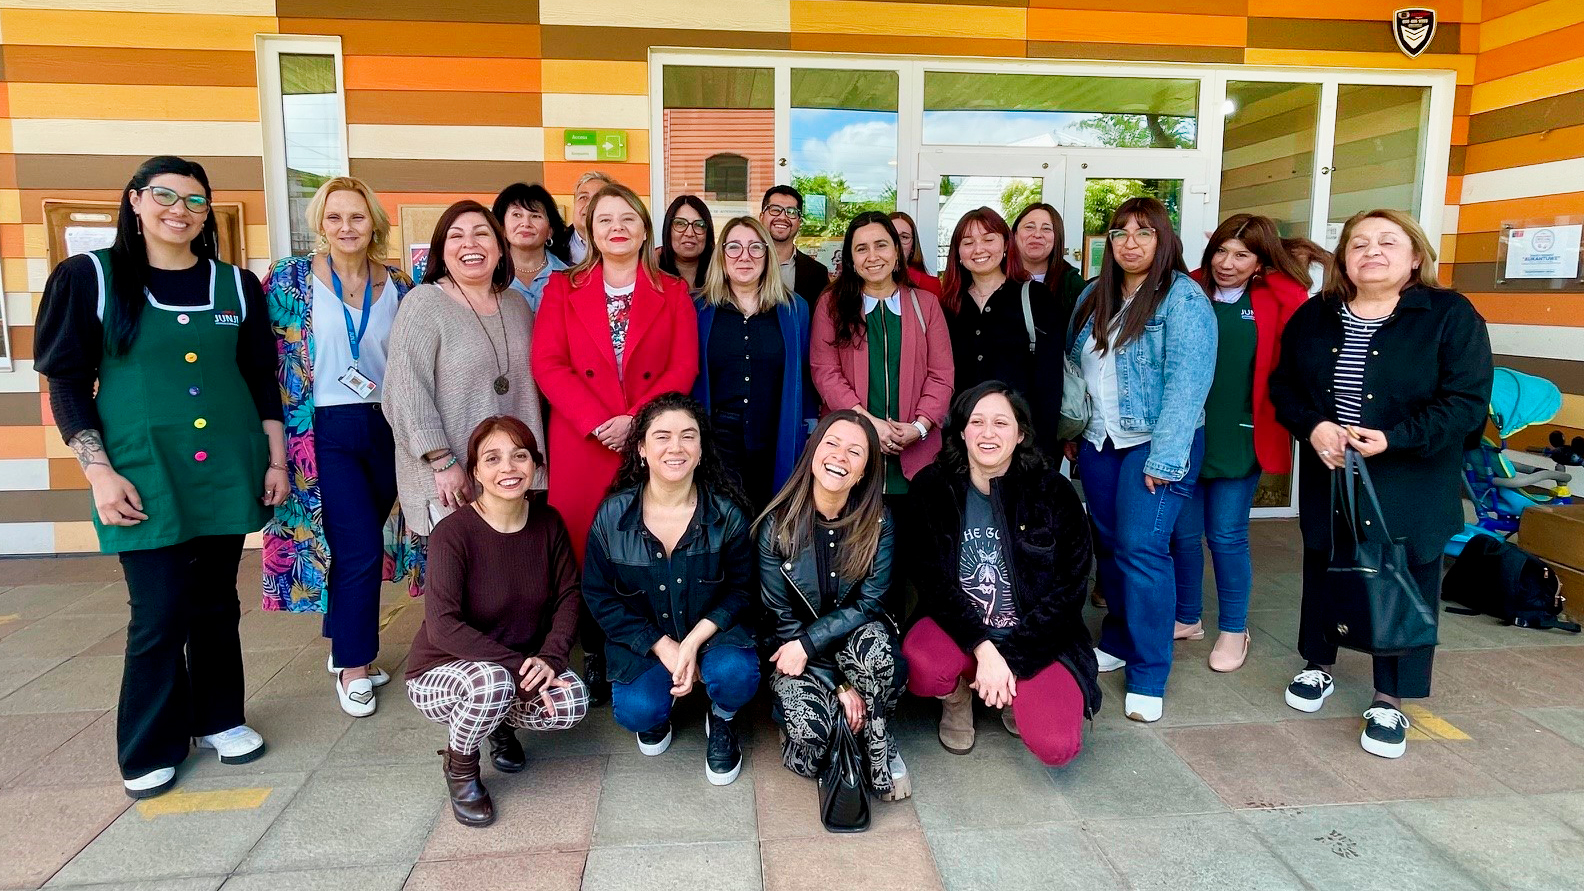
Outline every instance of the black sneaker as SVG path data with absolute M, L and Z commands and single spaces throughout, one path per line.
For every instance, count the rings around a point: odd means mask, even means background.
M 672 741 L 672 728 L 668 721 L 650 730 L 637 733 L 638 747 L 641 753 L 647 756 L 657 756 L 665 752 L 669 747 Z
M 1332 676 L 1320 669 L 1305 669 L 1296 675 L 1285 691 L 1285 701 L 1292 708 L 1308 713 L 1318 712 L 1325 701 L 1334 691 L 1335 687 Z
M 1363 713 L 1364 725 L 1360 740 L 1362 748 L 1367 752 L 1381 757 L 1394 759 L 1402 756 L 1406 750 L 1406 734 L 1410 721 L 1398 708 L 1378 699 Z
M 601 706 L 609 702 L 611 695 L 611 685 L 606 672 L 606 660 L 603 653 L 586 653 L 584 659 L 584 671 L 582 676 L 589 695 L 588 704 L 590 708 Z
M 741 751 L 733 722 L 719 717 L 712 712 L 706 714 L 707 751 L 706 758 L 706 777 L 712 785 L 723 786 L 732 783 L 739 775 L 742 764 Z

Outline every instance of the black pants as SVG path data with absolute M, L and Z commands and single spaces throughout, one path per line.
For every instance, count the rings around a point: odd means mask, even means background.
M 237 577 L 244 536 L 205 536 L 162 548 L 123 552 L 119 556 L 125 574 L 131 610 L 117 723 L 118 760 L 124 779 L 180 764 L 188 754 L 190 737 L 212 734 L 243 724 L 244 679 L 240 639 Z
M 314 424 L 324 530 L 331 557 L 326 583 L 327 606 L 322 635 L 332 641 L 333 664 L 339 667 L 360 667 L 373 662 L 378 651 L 379 606 L 384 554 L 384 526 L 396 497 L 393 433 L 377 404 L 356 404 L 316 408 Z
M 1322 665 L 1332 665 L 1336 660 L 1338 648 L 1326 638 L 1329 556 L 1325 551 L 1306 548 L 1304 552 L 1299 653 L 1306 660 Z M 1434 647 L 1427 647 L 1406 655 L 1373 657 L 1373 680 L 1375 690 L 1388 696 L 1403 698 L 1424 698 L 1430 695 Z M 1438 615 L 1442 569 L 1442 560 L 1438 557 L 1432 561 L 1411 566 L 1410 571 L 1422 595 L 1430 605 L 1433 613 Z
M 758 449 L 748 447 L 741 414 L 715 413 L 712 422 L 715 428 L 717 450 L 723 464 L 737 476 L 756 516 L 763 511 L 775 494 L 774 480 L 776 449 L 774 443 Z

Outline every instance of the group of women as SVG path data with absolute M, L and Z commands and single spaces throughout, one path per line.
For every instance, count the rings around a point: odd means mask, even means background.
M 571 231 L 543 187 L 513 184 L 489 207 L 463 200 L 441 214 L 418 286 L 386 259 L 391 224 L 373 190 L 353 177 L 326 181 L 307 208 L 316 251 L 277 262 L 264 283 L 218 259 L 210 186 L 200 164 L 162 156 L 140 166 L 124 192 L 115 246 L 63 262 L 51 276 L 36 326 L 38 369 L 48 377 L 55 417 L 90 479 L 103 550 L 120 554 L 133 606 L 117 734 L 127 794 L 142 798 L 169 790 L 192 737 L 231 764 L 262 755 L 264 739 L 244 723 L 236 575 L 244 534 L 265 526 L 265 608 L 323 612 L 335 693 L 347 714 L 371 715 L 389 675 L 377 666 L 379 582 L 413 574 L 427 601 L 404 677 L 410 700 L 450 733 L 442 762 L 456 819 L 483 826 L 495 813 L 479 771 L 485 741 L 497 770 L 522 770 L 526 758 L 514 729 L 568 729 L 606 698 L 645 756 L 664 753 L 673 738 L 673 705 L 701 685 L 706 695 L 706 777 L 730 784 L 742 767 L 735 719 L 767 679 L 787 768 L 816 777 L 840 721 L 856 733 L 871 791 L 894 800 L 912 789 L 890 722 L 902 690 L 941 700 L 940 743 L 957 754 L 974 747 L 976 696 L 1047 765 L 1071 761 L 1102 698 L 1096 673 L 1126 667 L 1125 715 L 1146 723 L 1161 718 L 1175 639 L 1202 637 L 1200 539 L 1209 541 L 1220 604 L 1211 669 L 1235 671 L 1249 652 L 1249 510 L 1260 474 L 1290 472 L 1293 436 L 1301 442 L 1304 597 L 1300 671 L 1285 694 L 1292 707 L 1314 712 L 1334 690 L 1324 608 L 1331 529 L 1327 474 L 1350 449 L 1369 459 L 1389 519 L 1403 518 L 1421 594 L 1434 603 L 1439 548 L 1458 525 L 1457 450 L 1482 421 L 1491 368 L 1484 324 L 1462 296 L 1435 287 L 1434 250 L 1412 219 L 1388 210 L 1349 219 L 1319 299 L 1307 299 L 1309 272 L 1267 219 L 1240 214 L 1222 223 L 1191 276 L 1167 208 L 1154 198 L 1131 198 L 1113 213 L 1100 276 L 1088 284 L 1062 257 L 1062 218 L 1038 203 L 1011 222 L 983 207 L 958 223 L 939 279 L 924 268 L 917 231 L 907 214 L 860 213 L 847 227 L 834 280 L 794 245 L 803 196 L 778 185 L 759 213 L 715 225 L 696 196 L 676 198 L 657 232 L 639 195 L 599 173 L 580 180 Z M 1432 650 L 1379 658 L 1362 744 L 1377 755 L 1401 755 L 1407 726 L 1398 698 L 1428 695 Z M 1073 443 L 1059 440 L 1066 368 L 1083 374 L 1087 424 Z M 1096 648 L 1081 616 L 1092 562 L 1108 609 Z M 1062 454 L 1075 459 L 1085 499 L 1056 467 Z M 569 667 L 576 642 L 586 658 L 581 675 Z

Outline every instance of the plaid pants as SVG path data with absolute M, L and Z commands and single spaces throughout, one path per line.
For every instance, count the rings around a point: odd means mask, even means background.
M 417 709 L 429 719 L 449 725 L 449 748 L 460 754 L 470 754 L 479 750 L 482 742 L 504 722 L 514 728 L 549 731 L 570 729 L 582 720 L 588 710 L 588 690 L 583 681 L 570 670 L 562 671 L 560 678 L 570 682 L 570 686 L 551 688 L 550 695 L 555 708 L 547 708 L 540 695 L 526 700 L 518 695 L 517 680 L 508 669 L 498 663 L 456 661 L 440 665 L 407 682 L 408 695 Z

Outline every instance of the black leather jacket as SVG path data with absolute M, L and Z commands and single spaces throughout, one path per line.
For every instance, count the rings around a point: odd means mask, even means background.
M 668 559 L 658 540 L 644 527 L 639 486 L 607 496 L 597 512 L 587 541 L 582 591 L 590 611 L 607 635 L 606 652 L 610 679 L 629 684 L 660 661 L 651 648 L 664 635 L 680 642 L 703 618 L 711 621 L 721 629 L 704 644 L 701 651 L 721 645 L 752 649 L 754 642 L 741 622 L 750 603 L 754 569 L 749 523 L 742 509 L 727 497 L 701 487 L 694 517 Z
M 773 519 L 767 518 L 761 525 L 758 540 L 762 595 L 776 646 L 799 639 L 809 655 L 808 669 L 834 689 L 840 680 L 833 654 L 854 630 L 882 616 L 894 626 L 895 622 L 886 612 L 885 599 L 890 586 L 893 548 L 893 525 L 888 511 L 883 514 L 878 549 L 868 574 L 861 578 L 841 578 L 835 602 L 825 602 L 821 592 L 817 559 L 808 542 L 793 555 L 780 555 L 775 544 Z

